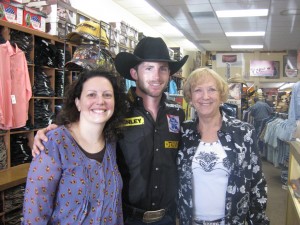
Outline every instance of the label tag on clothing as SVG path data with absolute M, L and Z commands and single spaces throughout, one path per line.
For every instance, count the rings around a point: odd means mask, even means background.
M 167 114 L 167 118 L 168 122 L 169 132 L 175 133 L 179 133 L 180 131 L 180 125 L 179 116 L 178 116 Z
M 123 126 L 132 126 L 143 125 L 144 123 L 144 118 L 140 116 L 138 117 L 134 117 L 126 118 L 125 117 Z
M 177 149 L 178 147 L 178 141 L 166 141 L 164 142 L 165 148 L 173 148 Z
M 15 95 L 11 95 L 11 100 L 12 104 L 16 104 L 16 96 Z

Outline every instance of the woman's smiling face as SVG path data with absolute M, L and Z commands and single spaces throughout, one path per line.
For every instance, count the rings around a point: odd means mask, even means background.
M 191 90 L 191 103 L 194 107 L 196 110 L 199 117 L 207 117 L 212 116 L 218 113 L 219 113 L 219 108 L 222 102 L 221 99 L 220 92 L 218 89 L 216 81 L 211 77 L 207 77 L 206 79 L 194 85 Z
M 111 117 L 113 115 L 115 104 L 114 94 L 112 85 L 109 80 L 103 77 L 93 77 L 88 80 L 83 84 L 83 88 L 80 97 L 80 99 L 76 98 L 76 105 L 80 112 L 80 120 L 84 119 L 85 120 L 94 123 L 106 123 Z

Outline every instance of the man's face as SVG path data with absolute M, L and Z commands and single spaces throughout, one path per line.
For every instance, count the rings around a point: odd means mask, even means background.
M 160 97 L 166 88 L 170 77 L 170 73 L 169 66 L 167 62 L 143 62 L 137 66 L 137 70 L 135 69 L 130 69 L 131 75 L 136 82 L 137 91 L 141 94 L 153 97 Z

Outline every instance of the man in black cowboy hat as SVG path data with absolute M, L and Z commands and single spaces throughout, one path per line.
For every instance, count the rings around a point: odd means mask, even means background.
M 184 112 L 179 104 L 167 99 L 164 93 L 171 75 L 175 74 L 184 64 L 187 60 L 188 56 L 183 57 L 180 61 L 175 61 L 170 59 L 169 52 L 165 43 L 161 38 L 145 37 L 137 45 L 133 54 L 125 52 L 119 53 L 115 59 L 115 65 L 118 72 L 125 78 L 136 82 L 136 87 L 131 87 L 128 93 L 129 112 L 126 117 L 124 125 L 124 138 L 118 141 L 117 146 L 117 157 L 119 169 L 122 175 L 123 181 L 123 204 L 125 224 L 130 225 L 140 224 L 163 225 L 176 225 L 177 172 L 176 159 L 180 135 L 180 125 L 183 121 L 185 117 Z M 35 138 L 34 151 L 41 146 L 40 139 L 44 138 L 45 130 L 41 130 Z M 50 126 L 46 129 L 51 129 Z
M 188 56 L 186 56 L 180 61 L 175 61 L 170 59 L 169 52 L 165 42 L 160 38 L 146 37 L 139 42 L 135 49 L 133 54 L 125 52 L 121 52 L 116 56 L 115 61 L 116 70 L 125 78 L 136 82 L 136 87 L 131 87 L 128 93 L 128 100 L 130 107 L 129 112 L 125 120 L 124 138 L 118 142 L 117 153 L 118 166 L 123 178 L 123 212 L 125 220 L 125 224 L 144 224 L 148 223 L 155 224 L 175 224 L 177 185 L 177 171 L 176 160 L 178 144 L 180 137 L 180 123 L 185 119 L 184 112 L 178 104 L 167 99 L 164 93 L 169 81 L 171 75 L 175 74 L 183 65 L 187 60 Z

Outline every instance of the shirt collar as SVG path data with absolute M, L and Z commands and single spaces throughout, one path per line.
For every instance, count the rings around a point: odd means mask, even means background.
M 16 43 L 13 47 L 9 41 L 8 40 L 5 44 L 7 47 L 8 52 L 9 56 L 11 56 L 19 52 L 20 51 L 21 51 L 18 47 Z

